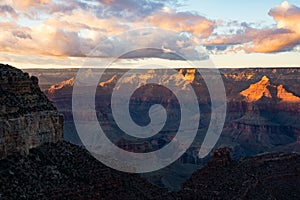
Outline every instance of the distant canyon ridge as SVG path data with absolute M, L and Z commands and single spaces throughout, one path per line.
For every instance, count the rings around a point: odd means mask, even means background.
M 210 100 L 208 90 L 200 74 L 194 69 L 177 69 L 177 73 L 165 79 L 166 70 L 162 69 L 149 70 L 146 76 L 133 74 L 125 79 L 119 79 L 126 71 L 122 69 L 108 69 L 99 81 L 96 94 L 96 108 L 97 116 L 102 125 L 107 127 L 107 131 L 116 134 L 110 137 L 120 147 L 132 151 L 152 151 L 160 148 L 169 143 L 176 133 L 180 119 L 180 112 L 178 108 L 178 102 L 171 91 L 166 90 L 162 86 L 171 80 L 178 86 L 178 90 L 186 90 L 186 84 L 191 84 L 197 96 L 201 115 L 198 134 L 189 150 L 181 157 L 180 162 L 198 164 L 203 162 L 196 157 L 210 120 Z M 228 146 L 232 148 L 234 159 L 266 152 L 300 152 L 300 90 L 299 86 L 300 78 L 300 69 L 296 68 L 250 68 L 248 69 L 220 69 L 226 91 L 227 101 L 227 115 L 222 134 L 216 147 Z M 131 141 L 117 128 L 111 113 L 110 100 L 112 92 L 115 88 L 116 83 L 120 80 L 123 87 L 129 86 L 134 83 L 141 83 L 146 84 L 149 77 L 158 79 L 158 84 L 140 87 L 130 99 L 131 108 L 130 112 L 133 119 L 140 125 L 147 125 L 150 120 L 146 116 L 150 106 L 157 103 L 163 105 L 168 113 L 169 124 L 167 124 L 157 137 L 153 137 L 148 140 Z M 32 69 L 26 71 L 40 79 L 40 86 L 46 95 L 65 117 L 65 139 L 75 144 L 80 143 L 74 126 L 71 107 L 73 86 L 78 69 Z M 208 74 L 211 79 L 215 78 L 215 73 Z

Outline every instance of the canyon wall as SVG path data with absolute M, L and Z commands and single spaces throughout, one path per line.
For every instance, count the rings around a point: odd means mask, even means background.
M 233 158 L 238 159 L 244 156 L 254 155 L 258 153 L 274 151 L 295 152 L 299 152 L 300 124 L 300 92 L 299 87 L 300 75 L 300 69 L 277 69 L 220 69 L 226 91 L 227 101 L 227 114 L 222 134 L 216 147 L 229 146 L 233 148 Z M 110 96 L 113 90 L 118 88 L 114 86 L 117 81 L 121 81 L 123 87 L 130 87 L 134 84 L 146 83 L 150 79 L 155 79 L 159 83 L 157 86 L 141 87 L 131 96 L 130 108 L 130 112 L 132 119 L 144 125 L 148 123 L 147 119 L 149 107 L 154 104 L 160 104 L 164 106 L 168 114 L 169 120 L 160 138 L 154 140 L 155 145 L 161 139 L 166 142 L 170 141 L 164 139 L 173 134 L 178 126 L 180 118 L 179 102 L 174 97 L 179 91 L 184 92 L 188 90 L 187 85 L 191 85 L 198 99 L 200 111 L 201 112 L 198 133 L 194 143 L 190 149 L 181 157 L 180 161 L 186 163 L 201 164 L 201 160 L 197 159 L 197 153 L 202 143 L 203 137 L 206 133 L 210 120 L 211 105 L 210 101 L 209 92 L 203 77 L 195 69 L 179 69 L 178 72 L 169 76 L 166 70 L 160 69 L 158 70 L 149 70 L 146 76 L 133 73 L 124 80 L 117 80 L 126 71 L 118 70 L 107 70 L 100 82 L 95 95 L 96 110 L 98 119 L 101 123 L 105 122 L 110 132 L 119 133 L 117 127 L 113 119 L 110 108 Z M 70 78 L 65 81 L 51 86 L 45 93 L 65 116 L 65 139 L 73 143 L 77 144 L 76 131 L 72 118 L 71 106 L 74 78 Z M 207 69 L 203 69 L 208 79 L 216 80 L 216 73 Z M 173 92 L 161 87 L 171 82 L 177 86 Z M 187 98 L 184 104 L 189 105 L 189 98 Z M 161 147 L 166 143 L 160 141 Z M 65 76 L 70 76 L 69 71 Z M 86 115 L 83 111 L 81 115 Z M 91 74 L 88 71 L 87 76 Z M 146 144 L 149 144 L 150 139 Z
M 29 153 L 29 149 L 39 146 L 42 144 L 50 142 L 55 142 L 63 140 L 63 117 L 41 91 L 38 85 L 38 80 L 35 76 L 29 77 L 28 73 L 24 73 L 20 70 L 8 65 L 0 65 L 0 159 L 4 158 L 9 155 L 16 154 L 21 154 L 25 155 Z

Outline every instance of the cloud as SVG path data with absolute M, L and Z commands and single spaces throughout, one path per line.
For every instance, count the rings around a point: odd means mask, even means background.
M 92 50 L 96 45 L 100 44 L 95 52 L 90 56 L 97 57 L 118 57 L 125 53 L 128 53 L 128 49 L 138 50 L 142 48 L 148 48 L 159 47 L 162 49 L 167 49 L 171 52 L 152 51 L 138 51 L 138 53 L 132 53 L 127 56 L 123 56 L 123 58 L 130 58 L 151 57 L 151 56 L 170 59 L 180 59 L 172 52 L 176 52 L 188 58 L 193 59 L 200 55 L 194 50 L 195 45 L 192 39 L 183 34 L 160 29 L 141 29 L 132 30 L 116 36 L 95 33 L 96 37 L 82 37 L 76 29 L 72 30 L 71 28 L 60 28 L 61 24 L 46 23 L 39 26 L 29 28 L 20 26 L 17 24 L 7 22 L 0 24 L 5 30 L 0 37 L 0 50 L 3 52 L 8 52 L 22 54 L 42 55 L 47 56 L 70 57 L 85 57 L 89 55 Z
M 79 9 L 75 10 L 73 10 L 71 14 L 62 16 L 55 20 L 58 22 L 64 23 L 68 23 L 70 25 L 65 28 L 67 28 L 72 26 L 74 27 L 79 26 L 80 29 L 85 29 L 96 30 L 100 33 L 113 34 L 119 33 L 126 30 L 130 28 L 129 26 L 124 23 L 122 23 L 118 20 L 115 18 L 107 18 L 105 19 L 99 18 L 94 15 L 91 12 Z
M 54 28 L 46 25 L 42 25 L 37 27 L 31 28 L 23 27 L 13 23 L 5 22 L 0 22 L 0 26 L 5 30 L 1 32 L 0 39 L 0 50 L 3 52 L 8 52 L 24 54 L 42 55 L 55 56 L 82 56 L 82 48 L 87 45 L 88 40 L 83 40 L 79 37 L 77 32 L 67 31 L 58 28 Z
M 250 53 L 254 52 L 263 53 L 271 53 L 285 51 L 289 51 L 296 46 L 300 44 L 300 9 L 294 5 L 292 5 L 285 1 L 281 5 L 274 8 L 269 11 L 269 15 L 275 19 L 276 23 L 276 28 L 265 28 L 259 29 L 241 25 L 242 29 L 238 33 L 230 35 L 219 35 L 212 39 L 211 38 L 203 42 L 203 44 L 210 45 L 229 45 L 227 46 L 237 45 L 236 51 L 240 51 L 241 50 Z
M 300 43 L 300 23 L 299 25 L 300 17 L 300 9 L 294 5 L 292 5 L 285 1 L 281 5 L 274 8 L 270 10 L 269 15 L 272 16 L 277 23 L 277 29 L 257 31 L 260 34 L 253 40 L 252 44 L 245 46 L 246 51 L 251 52 L 259 52 L 268 53 L 273 52 L 286 51 L 290 50 Z M 262 32 L 263 37 L 259 36 Z M 268 35 L 264 34 L 267 31 Z
M 30 29 L 25 27 L 21 27 L 15 23 L 9 22 L 0 22 L 0 25 L 2 29 L 1 31 L 0 38 L 0 50 L 4 52 L 14 52 L 19 46 L 18 40 L 24 39 L 23 35 L 29 35 Z
M 12 2 L 12 6 L 18 10 L 24 10 L 28 9 L 32 7 L 34 7 L 45 4 L 48 4 L 52 1 L 50 0 L 13 0 Z
M 125 18 L 131 20 L 138 20 L 146 17 L 157 11 L 163 10 L 166 6 L 171 6 L 176 7 L 180 6 L 180 4 L 178 0 L 167 0 L 163 1 L 155 0 L 98 0 L 102 5 L 106 6 L 106 8 L 98 13 L 98 16 L 105 17 L 111 16 Z
M 186 32 L 192 33 L 202 37 L 205 38 L 209 37 L 212 33 L 214 28 L 215 28 L 216 22 L 209 20 L 202 16 L 188 12 L 184 12 L 164 11 L 166 12 L 161 12 L 155 13 L 146 19 L 150 24 L 160 28 L 181 32 L 185 31 Z
M 200 44 L 205 44 L 210 52 L 219 53 L 224 53 L 242 51 L 250 53 L 255 52 L 271 53 L 272 52 L 289 51 L 300 43 L 300 8 L 285 2 L 270 10 L 269 14 L 276 21 L 276 27 L 260 28 L 248 23 L 235 21 L 221 24 L 219 20 L 211 20 L 196 13 L 188 12 L 178 12 L 176 6 L 182 1 L 174 0 L 159 1 L 155 0 L 68 0 L 63 1 L 43 0 L 20 0 L 0 2 L 0 17 L 5 20 L 0 21 L 1 28 L 0 43 L 0 52 L 7 52 L 19 54 L 26 54 L 65 57 L 86 57 L 97 44 L 103 45 L 95 52 L 94 56 L 103 57 L 113 57 L 120 56 L 129 46 L 138 49 L 142 47 L 150 48 L 159 46 L 164 49 L 162 57 L 170 59 L 179 59 L 171 53 L 176 52 L 190 57 L 196 57 L 195 47 Z M 139 31 L 129 31 L 145 27 L 150 27 L 159 30 L 145 35 L 139 35 Z M 147 51 L 144 57 L 158 56 L 160 51 Z M 130 57 L 142 57 L 141 52 L 126 55 Z
M 6 18 L 8 13 L 9 15 L 9 16 L 15 19 L 19 16 L 18 15 L 16 11 L 15 12 L 14 8 L 9 5 L 5 5 L 7 4 L 4 5 L 0 5 L 0 17 Z
M 33 1 L 15 1 L 6 6 L 2 6 L 3 10 L 13 16 L 15 8 L 22 18 L 27 19 L 26 24 L 18 23 L 18 20 L 7 22 L 0 22 L 1 26 L 4 30 L 0 36 L 0 51 L 21 54 L 25 54 L 64 57 L 86 57 L 94 47 L 101 43 L 101 47 L 95 52 L 94 56 L 101 57 L 113 57 L 120 56 L 129 46 L 136 49 L 143 47 L 155 47 L 159 46 L 163 49 L 167 49 L 178 52 L 184 55 L 197 55 L 194 51 L 195 44 L 192 37 L 186 35 L 182 35 L 182 31 L 200 35 L 207 38 L 214 28 L 214 22 L 207 19 L 199 15 L 186 12 L 178 12 L 166 7 L 169 4 L 179 2 L 175 0 L 162 1 L 150 0 L 111 0 L 85 1 L 67 0 L 62 2 L 47 0 L 35 0 Z M 145 26 L 160 28 L 176 31 L 172 33 L 166 30 L 155 31 L 145 35 L 139 35 L 139 31 L 127 31 L 138 29 Z M 171 59 L 178 59 L 170 53 L 164 53 L 163 57 Z M 146 55 L 152 52 L 153 56 L 157 56 L 158 52 L 148 51 L 145 55 L 146 58 L 151 55 Z M 143 55 L 139 54 L 130 54 L 131 59 L 134 55 L 138 57 Z
M 188 59 L 195 59 L 199 58 L 199 52 L 195 52 L 195 44 L 192 38 L 188 37 L 183 34 L 166 30 L 154 28 L 148 29 L 137 29 L 129 31 L 117 36 L 113 37 L 108 37 L 107 39 L 99 41 L 102 45 L 97 46 L 97 50 L 93 52 L 91 56 L 95 57 L 136 58 L 148 58 L 152 56 L 156 58 L 177 59 L 175 60 L 182 59 L 176 53 Z

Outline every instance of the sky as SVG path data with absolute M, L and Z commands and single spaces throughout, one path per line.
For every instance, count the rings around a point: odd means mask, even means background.
M 281 1 L 277 0 L 255 0 L 249 1 L 225 0 L 117 0 L 0 0 L 0 62 L 10 64 L 20 68 L 58 68 L 81 67 L 88 60 L 92 60 L 92 64 L 106 63 L 106 60 L 118 60 L 116 66 L 129 66 L 139 60 L 154 64 L 167 60 L 169 65 L 175 66 L 186 65 L 182 60 L 178 60 L 174 54 L 181 55 L 189 60 L 193 60 L 204 54 L 218 67 L 300 67 L 300 0 Z M 150 47 L 161 49 L 161 51 L 146 50 L 127 54 L 133 49 L 145 49 Z M 122 58 L 118 57 L 125 54 Z

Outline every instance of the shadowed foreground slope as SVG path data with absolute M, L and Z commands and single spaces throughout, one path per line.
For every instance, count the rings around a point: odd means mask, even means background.
M 266 154 L 242 159 L 238 162 L 234 161 L 216 166 L 210 165 L 194 173 L 190 179 L 183 185 L 183 189 L 180 193 L 180 196 L 183 196 L 188 199 L 300 199 L 300 154 L 286 154 L 274 153 L 272 154 Z
M 30 150 L 28 157 L 18 156 L 12 156 L 0 161 L 0 193 L 1 199 L 299 199 L 300 195 L 299 184 L 300 186 L 300 156 L 296 154 L 268 154 L 244 159 L 238 162 L 233 161 L 225 162 L 212 162 L 204 168 L 194 173 L 190 179 L 183 185 L 183 189 L 177 193 L 172 193 L 160 188 L 155 187 L 136 174 L 129 174 L 116 171 L 105 166 L 96 160 L 84 149 L 74 145 L 64 142 L 60 142 L 56 144 L 47 144 L 37 148 Z
M 6 159 L 0 161 L 0 195 L 1 199 L 152 199 L 165 198 L 168 192 L 159 188 L 157 188 L 135 174 L 129 174 L 116 171 L 107 167 L 95 159 L 85 150 L 77 146 L 62 142 L 52 144 L 47 144 L 35 149 L 31 149 L 28 157 L 16 156 L 11 156 Z

